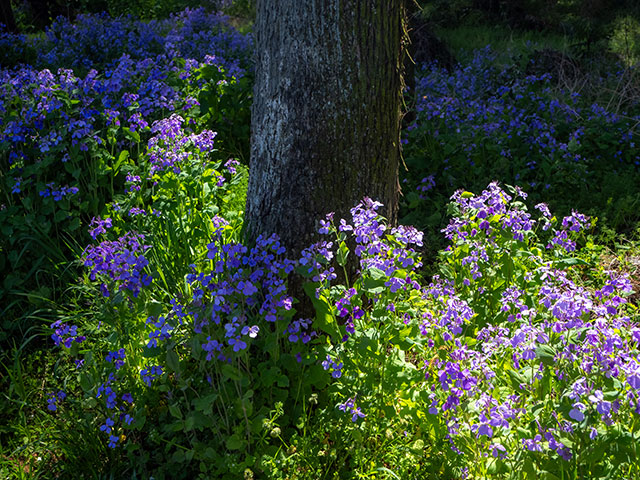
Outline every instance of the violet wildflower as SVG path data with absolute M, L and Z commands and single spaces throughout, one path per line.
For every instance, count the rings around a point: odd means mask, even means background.
M 60 389 L 58 392 L 50 392 L 48 395 L 47 404 L 47 409 L 50 411 L 56 411 L 58 402 L 63 401 L 66 397 L 66 393 Z
M 161 366 L 150 366 L 140 371 L 140 375 L 143 381 L 147 386 L 151 386 L 151 383 L 158 378 L 163 375 L 163 370 Z

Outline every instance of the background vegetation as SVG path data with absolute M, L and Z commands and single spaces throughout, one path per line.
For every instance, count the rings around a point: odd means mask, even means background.
M 242 223 L 248 171 L 252 2 L 106 1 L 47 4 L 47 15 L 35 15 L 32 2 L 12 2 L 19 33 L 1 31 L 0 158 L 0 344 L 0 478 L 636 478 L 638 474 L 640 364 L 638 314 L 640 155 L 638 147 L 640 28 L 634 2 L 580 1 L 423 1 L 413 22 L 415 85 L 406 94 L 415 109 L 406 116 L 401 227 L 388 226 L 372 200 L 363 199 L 348 219 L 318 218 L 323 239 L 292 260 L 275 238 L 260 238 L 255 245 L 243 245 Z M 304 276 L 315 318 L 301 318 L 286 282 L 292 272 Z M 350 260 L 360 265 L 357 276 L 338 275 Z

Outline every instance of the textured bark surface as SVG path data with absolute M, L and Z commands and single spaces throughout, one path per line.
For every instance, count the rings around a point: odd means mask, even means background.
M 336 218 L 350 218 L 349 211 L 364 195 L 385 203 L 384 214 L 395 223 L 397 207 L 400 122 L 403 19 L 402 12 L 403 0 L 258 0 L 255 30 L 256 52 L 256 78 L 252 116 L 252 137 L 250 175 L 246 214 L 248 236 L 277 233 L 292 253 L 296 253 L 316 239 L 317 222 L 331 211 L 336 211 Z

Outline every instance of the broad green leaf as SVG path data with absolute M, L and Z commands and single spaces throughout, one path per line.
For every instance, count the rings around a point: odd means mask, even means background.
M 241 380 L 242 376 L 239 370 L 235 367 L 229 364 L 224 364 L 221 368 L 222 375 L 229 379 L 236 381 Z
M 166 355 L 166 361 L 167 365 L 172 371 L 176 372 L 180 372 L 180 363 L 179 358 L 177 354 L 174 350 L 169 350 Z
M 330 305 L 325 297 L 321 295 L 320 298 L 316 298 L 316 289 L 319 285 L 316 283 L 309 282 L 302 285 L 305 292 L 312 301 L 316 314 L 316 318 L 314 324 L 314 328 L 318 329 L 330 335 L 337 338 L 341 337 L 340 330 Z
M 227 438 L 226 445 L 227 449 L 232 450 L 239 450 L 243 448 L 245 446 L 246 442 L 245 440 L 241 438 L 238 434 L 234 434 Z

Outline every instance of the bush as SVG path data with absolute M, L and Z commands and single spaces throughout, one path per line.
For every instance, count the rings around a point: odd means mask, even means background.
M 546 198 L 552 199 L 552 206 L 565 214 L 576 208 L 599 216 L 602 224 L 620 232 L 631 232 L 639 219 L 637 212 L 640 157 L 635 146 L 639 139 L 634 126 L 638 117 L 638 98 L 633 98 L 617 113 L 606 107 L 577 92 L 559 90 L 551 74 L 525 75 L 516 61 L 502 66 L 496 62 L 494 52 L 488 47 L 475 53 L 474 60 L 450 73 L 437 66 L 426 67 L 422 78 L 417 82 L 418 116 L 416 123 L 408 127 L 405 157 L 409 172 L 405 180 L 408 190 L 404 198 L 404 221 L 433 230 L 444 227 L 446 199 L 450 190 L 460 188 L 478 188 L 495 179 L 524 186 L 538 202 Z M 622 75 L 611 75 L 599 83 L 601 92 L 609 80 L 620 79 Z
M 176 14 L 170 23 L 142 23 L 129 18 L 113 20 L 104 15 L 83 16 L 73 25 L 60 17 L 39 42 L 37 64 L 56 67 L 54 71 L 26 66 L 2 71 L 0 146 L 0 223 L 2 234 L 0 245 L 1 298 L 5 299 L 2 340 L 15 331 L 27 331 L 34 323 L 19 319 L 36 308 L 51 308 L 50 300 L 60 300 L 66 287 L 78 274 L 69 264 L 75 253 L 88 238 L 82 232 L 90 219 L 100 214 L 125 186 L 127 173 L 137 163 L 139 153 L 149 136 L 149 125 L 173 111 L 182 111 L 195 123 L 197 118 L 220 131 L 220 156 L 246 158 L 251 80 L 243 78 L 250 41 L 225 25 L 223 17 L 196 10 Z M 59 66 L 88 69 L 83 77 Z M 219 53 L 217 57 L 205 55 L 205 51 Z
M 494 183 L 480 195 L 459 191 L 452 198 L 452 219 L 444 232 L 450 244 L 441 254 L 441 272 L 425 287 L 415 272 L 420 263 L 410 245 L 420 246 L 422 234 L 406 226 L 390 230 L 376 213 L 379 204 L 367 200 L 354 209 L 352 225 L 328 217 L 322 229 L 336 238 L 332 244 L 323 244 L 325 264 L 334 258 L 337 265 L 344 265 L 350 237 L 361 267 L 360 275 L 349 284 L 331 285 L 331 275 L 314 285 L 317 316 L 315 327 L 327 334 L 330 342 L 323 367 L 333 375 L 332 402 L 352 426 L 333 429 L 332 438 L 341 437 L 357 446 L 349 453 L 352 470 L 361 473 L 389 466 L 389 456 L 404 448 L 412 452 L 410 463 L 397 464 L 392 473 L 402 478 L 437 478 L 454 468 L 466 478 L 541 478 L 626 476 L 637 470 L 634 439 L 638 409 L 638 328 L 625 298 L 632 291 L 629 279 L 615 272 L 597 271 L 586 289 L 581 270 L 589 256 L 577 255 L 576 241 L 591 224 L 585 216 L 575 212 L 559 221 L 544 204 L 536 204 L 537 218 L 528 213 L 523 202 L 527 195 L 516 187 L 507 192 Z M 443 442 L 456 454 L 443 457 Z

